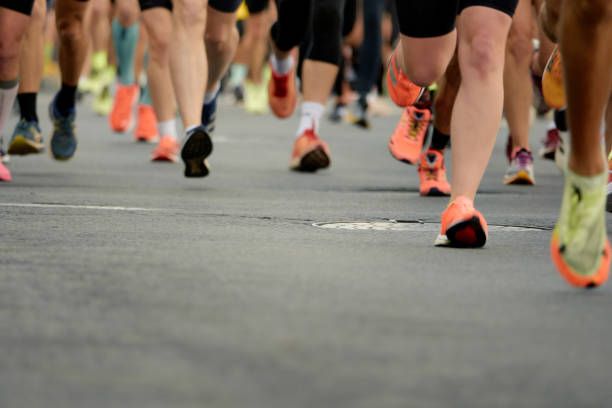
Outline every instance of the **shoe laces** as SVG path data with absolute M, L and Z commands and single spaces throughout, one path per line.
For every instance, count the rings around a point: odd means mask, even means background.
M 521 167 L 526 167 L 532 164 L 533 159 L 531 153 L 527 150 L 523 148 L 514 155 L 514 160 L 517 165 Z
M 407 118 L 405 118 L 407 126 L 409 127 L 408 138 L 414 140 L 416 140 L 421 133 L 428 124 L 428 120 L 426 120 L 425 115 L 421 113 L 414 111 L 414 113 L 408 113 Z
M 74 124 L 74 120 L 69 116 L 64 117 L 60 117 L 56 118 L 54 122 L 54 126 L 56 131 L 60 136 L 67 137 L 72 137 L 75 125 Z

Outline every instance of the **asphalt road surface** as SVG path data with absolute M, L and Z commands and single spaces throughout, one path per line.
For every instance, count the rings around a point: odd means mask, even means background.
M 612 284 L 589 292 L 568 287 L 549 261 L 548 246 L 560 203 L 562 179 L 554 163 L 536 159 L 536 187 L 502 185 L 506 163 L 503 151 L 507 130 L 502 128 L 476 204 L 492 227 L 486 247 L 477 250 L 443 249 L 433 247 L 446 198 L 419 198 L 416 168 L 393 160 L 386 146 L 399 115 L 375 119 L 371 131 L 323 122 L 321 132 L 332 151 L 332 168 L 313 174 L 291 173 L 287 167 L 298 117 L 282 121 L 269 116 L 249 116 L 225 101 L 220 108 L 210 177 L 193 180 L 182 177 L 182 165 L 148 162 L 151 145 L 133 143 L 130 136 L 110 133 L 106 120 L 92 114 L 86 100 L 78 112 L 79 149 L 74 159 L 66 163 L 54 162 L 49 155 L 11 159 L 12 182 L 0 184 L 0 408 L 210 407 L 285 408 L 506 407 L 612 407 Z M 547 123 L 538 119 L 532 130 L 532 146 L 537 151 Z M 351 224 L 313 225 L 340 222 L 375 222 L 373 229 Z M 44 113 L 51 94 L 40 97 L 39 111 Z M 48 118 L 41 118 L 45 136 L 51 132 Z M 5 141 L 15 122 L 15 117 L 5 131 Z

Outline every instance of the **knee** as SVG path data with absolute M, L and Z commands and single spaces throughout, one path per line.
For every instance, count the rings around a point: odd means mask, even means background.
M 206 21 L 206 10 L 201 0 L 178 0 L 180 1 L 175 1 L 174 14 L 176 20 L 185 28 L 199 27 L 203 27 Z
M 495 39 L 483 33 L 478 33 L 471 38 L 467 45 L 464 63 L 462 67 L 462 75 L 467 79 L 470 73 L 480 80 L 488 80 L 493 73 L 502 71 L 504 63 L 503 57 L 504 55 L 503 50 Z
M 167 64 L 169 60 L 170 35 L 165 35 L 161 33 L 153 31 L 148 33 L 149 35 L 149 57 L 152 62 L 159 64 Z
M 412 66 L 407 67 L 406 72 L 407 75 L 413 83 L 419 86 L 425 87 L 430 85 L 435 82 L 443 75 L 444 71 L 444 66 L 426 66 L 426 65 L 417 63 Z
M 16 35 L 15 33 L 7 32 L 3 32 L 3 30 L 0 30 L 0 66 L 6 65 L 9 61 L 13 61 L 17 59 L 19 55 L 21 39 L 21 36 Z
M 76 14 L 71 14 L 57 18 L 57 31 L 61 42 L 69 47 L 75 46 L 84 38 L 83 25 L 83 16 Z
M 122 27 L 129 27 L 136 23 L 138 18 L 138 8 L 134 9 L 130 3 L 125 1 L 119 1 L 116 6 L 115 17 L 116 19 Z
M 206 48 L 215 53 L 233 49 L 238 40 L 239 34 L 234 24 L 211 25 L 207 27 L 205 38 Z
M 518 27 L 511 29 L 508 39 L 507 50 L 507 56 L 521 65 L 528 64 L 531 60 L 533 52 L 533 43 L 530 35 L 531 27 Z

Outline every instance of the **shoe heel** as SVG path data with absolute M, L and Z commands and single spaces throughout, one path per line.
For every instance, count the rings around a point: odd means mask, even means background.
M 475 248 L 481 247 L 485 245 L 487 237 L 478 217 L 474 216 L 471 219 L 457 223 L 448 229 L 446 234 L 449 241 L 449 245 L 454 247 Z
M 185 177 L 204 177 L 209 174 L 209 170 L 204 160 L 212 153 L 212 142 L 208 134 L 203 131 L 195 131 L 185 143 L 181 151 L 181 157 L 185 164 Z

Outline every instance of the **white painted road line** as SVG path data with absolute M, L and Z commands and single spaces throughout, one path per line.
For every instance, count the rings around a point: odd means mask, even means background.
M 31 203 L 0 203 L 0 207 L 9 207 L 32 208 L 62 208 L 75 209 L 98 210 L 121 211 L 148 211 L 146 212 L 164 211 L 163 209 L 131 207 L 115 206 L 80 205 L 59 204 Z

